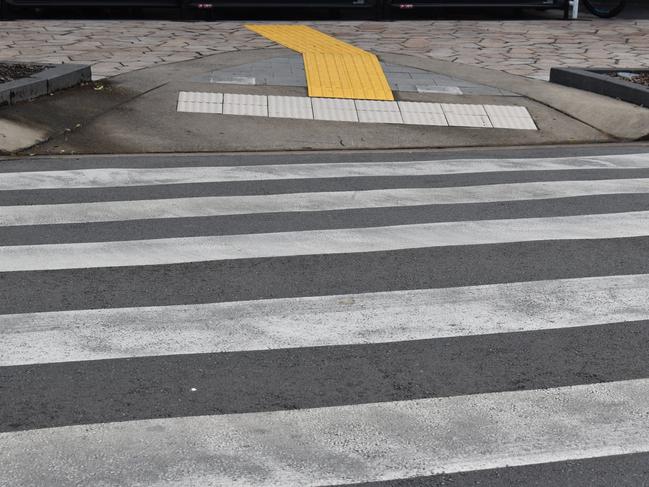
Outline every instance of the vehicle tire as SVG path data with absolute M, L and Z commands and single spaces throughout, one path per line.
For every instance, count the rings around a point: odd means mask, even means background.
M 373 7 L 373 20 L 376 21 L 382 21 L 383 19 L 383 11 L 382 4 L 380 0 L 377 0 Z
M 187 21 L 189 18 L 189 1 L 187 0 L 179 0 L 178 4 L 179 12 L 179 20 L 183 21 Z
M 0 20 L 10 20 L 11 18 L 11 13 L 10 6 L 6 0 L 0 0 Z
M 584 5 L 592 14 L 602 18 L 609 18 L 617 16 L 626 6 L 626 0 L 583 0 Z
M 377 13 L 377 17 L 382 21 L 392 21 L 392 8 L 389 0 L 376 0 L 377 4 L 376 9 Z

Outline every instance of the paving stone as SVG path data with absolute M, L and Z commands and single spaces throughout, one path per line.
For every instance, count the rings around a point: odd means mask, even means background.
M 192 92 L 180 91 L 178 97 L 178 101 L 181 102 L 204 103 L 223 104 L 223 93 L 197 92 Z
M 490 118 L 495 117 L 525 118 L 530 118 L 530 114 L 526 108 L 521 106 L 512 106 L 490 105 L 483 105 L 485 111 Z
M 314 119 L 319 120 L 346 121 L 358 121 L 357 111 L 355 107 L 354 100 L 318 98 L 313 98 L 312 103 Z
M 475 87 L 461 87 L 462 94 L 473 95 L 484 95 L 503 96 L 503 92 L 496 88 L 484 86 L 479 86 Z
M 472 115 L 462 114 L 450 112 L 445 112 L 445 115 L 448 122 L 449 126 L 468 127 L 484 127 L 482 128 L 493 127 L 489 119 L 486 115 Z
M 400 124 L 404 122 L 399 111 L 360 110 L 358 110 L 357 113 L 359 122 L 368 123 L 396 123 Z
M 399 113 L 399 108 L 397 102 L 393 101 L 386 101 L 364 100 L 355 100 L 355 106 L 358 111 L 371 111 L 392 112 Z
M 275 96 L 268 96 L 268 110 L 270 118 L 271 117 L 305 119 L 314 119 L 311 101 L 312 100 L 307 97 Z
M 228 103 L 223 103 L 223 114 L 255 116 L 259 116 L 268 117 L 268 109 L 267 105 L 244 104 Z
M 416 88 L 419 93 L 435 93 L 440 94 L 459 95 L 463 95 L 463 90 L 456 86 L 434 86 L 426 85 L 422 86 L 417 84 Z
M 632 64 L 636 67 L 649 67 L 649 53 L 647 41 L 649 20 L 617 19 L 590 19 L 586 22 L 558 22 L 554 20 L 484 21 L 423 20 L 384 23 L 366 22 L 307 22 L 312 26 L 356 45 L 378 52 L 388 52 L 455 61 L 529 77 L 537 77 L 548 72 L 552 65 L 564 65 L 568 61 L 585 65 L 599 64 L 606 66 Z M 98 64 L 94 74 L 118 74 L 138 69 L 143 64 L 133 65 L 130 61 L 143 62 L 144 66 L 195 58 L 220 52 L 247 50 L 278 46 L 246 29 L 241 22 L 153 22 L 134 20 L 106 21 L 96 20 L 16 20 L 4 24 L 0 37 L 1 54 L 4 59 L 14 59 L 21 54 L 31 56 L 33 62 L 47 62 L 54 57 L 69 59 L 79 55 L 85 62 Z M 386 66 L 386 73 L 407 72 L 391 66 Z M 278 59 L 274 65 L 292 65 Z
M 410 112 L 403 112 L 401 113 L 404 124 L 418 125 L 441 126 L 449 126 L 445 116 L 442 114 L 432 113 Z
M 223 96 L 223 103 L 227 105 L 240 105 L 263 106 L 267 106 L 268 102 L 266 95 L 240 94 L 225 93 Z
M 511 117 L 496 115 L 498 116 L 491 116 L 490 114 L 489 118 L 494 128 L 516 129 L 519 130 L 537 130 L 536 125 L 531 117 Z
M 223 113 L 223 105 L 219 103 L 212 103 L 193 101 L 181 101 L 179 98 L 177 105 L 177 112 L 202 113 L 220 114 Z
M 447 115 L 452 114 L 466 116 L 487 116 L 487 112 L 485 110 L 482 105 L 468 104 L 449 104 L 443 103 L 441 105 L 443 112 Z

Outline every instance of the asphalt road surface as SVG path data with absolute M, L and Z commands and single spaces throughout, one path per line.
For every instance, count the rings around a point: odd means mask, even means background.
M 502 151 L 151 156 L 37 158 L 0 160 L 0 486 L 16 486 L 413 485 L 637 486 L 649 484 L 649 150 L 646 146 L 602 147 Z

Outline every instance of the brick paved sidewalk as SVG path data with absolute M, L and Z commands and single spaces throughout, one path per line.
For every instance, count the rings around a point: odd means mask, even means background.
M 505 21 L 423 21 L 390 22 L 340 21 L 307 22 L 307 24 L 371 51 L 400 53 L 464 63 L 526 76 L 547 79 L 550 67 L 563 65 L 582 66 L 604 66 L 649 67 L 649 20 L 593 20 L 570 22 L 553 20 Z M 14 60 L 38 62 L 82 62 L 92 64 L 95 77 L 106 77 L 162 63 L 186 60 L 221 52 L 271 47 L 273 43 L 245 29 L 242 22 L 184 22 L 121 20 L 117 21 L 96 21 L 25 20 L 0 23 L 0 60 Z

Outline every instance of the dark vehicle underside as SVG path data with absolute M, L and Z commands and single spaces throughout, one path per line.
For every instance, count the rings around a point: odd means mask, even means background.
M 158 7 L 215 9 L 237 7 L 291 7 L 346 8 L 371 9 L 389 12 L 392 8 L 399 9 L 426 8 L 481 7 L 546 8 L 558 8 L 564 5 L 564 0 L 0 0 L 4 11 L 13 6 L 18 7 L 31 7 L 38 8 L 59 6 L 72 7 L 130 7 L 135 8 Z

